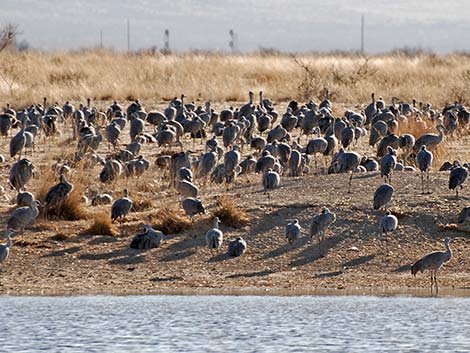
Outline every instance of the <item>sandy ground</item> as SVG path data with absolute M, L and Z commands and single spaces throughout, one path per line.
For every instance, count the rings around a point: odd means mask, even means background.
M 409 293 L 428 293 L 429 275 L 420 273 L 415 279 L 410 273 L 410 264 L 431 251 L 444 250 L 443 237 L 452 237 L 453 258 L 440 271 L 438 279 L 442 293 L 470 294 L 469 272 L 470 224 L 447 226 L 455 222 L 460 209 L 469 204 L 468 188 L 464 188 L 459 199 L 447 188 L 448 172 L 432 172 L 431 179 L 433 194 L 422 196 L 419 173 L 397 172 L 391 177 L 395 192 L 391 209 L 399 218 L 399 228 L 389 238 L 390 253 L 386 254 L 384 241 L 380 238 L 378 222 L 384 212 L 372 210 L 373 192 L 382 182 L 379 173 L 358 174 L 354 177 L 352 194 L 347 193 L 348 175 L 312 175 L 296 178 L 282 177 L 280 188 L 271 193 L 270 200 L 262 190 L 260 176 L 240 177 L 236 186 L 228 192 L 221 186 L 202 187 L 201 197 L 207 209 L 207 215 L 198 217 L 190 230 L 179 234 L 167 234 L 161 247 L 146 251 L 129 249 L 130 240 L 153 213 L 170 203 L 179 204 L 180 197 L 161 184 L 162 173 L 152 166 L 145 179 L 145 192 L 132 181 L 128 185 L 132 197 L 144 194 L 151 199 L 156 207 L 143 212 L 131 213 L 122 236 L 87 235 L 84 231 L 92 224 L 92 219 L 71 222 L 39 220 L 22 234 L 15 236 L 9 259 L 0 266 L 0 294 L 15 295 L 44 295 L 182 293 L 230 293 L 234 294 L 265 293 L 283 294 L 302 293 Z M 205 245 L 205 232 L 212 227 L 211 216 L 217 197 L 229 195 L 238 206 L 246 210 L 251 219 L 246 226 L 236 229 L 221 225 L 225 238 L 222 251 L 212 253 Z M 305 235 L 291 247 L 284 238 L 284 227 L 289 219 L 297 218 L 307 233 L 312 216 L 320 211 L 324 205 L 337 214 L 337 220 L 328 231 L 324 242 L 320 244 Z M 248 243 L 248 251 L 240 258 L 230 258 L 225 254 L 227 241 L 241 235 Z M 101 185 L 98 180 L 99 166 L 90 171 L 90 184 L 119 197 L 126 181 L 122 180 L 116 185 Z M 31 158 L 37 164 L 46 163 L 46 156 L 60 152 L 53 144 L 51 152 L 42 144 Z M 0 206 L 2 221 L 6 222 L 12 206 L 4 200 Z M 143 154 L 152 161 L 159 151 L 155 146 L 146 145 Z M 7 174 L 13 161 L 9 160 L 0 167 L 6 189 Z M 110 206 L 89 207 L 90 213 L 110 212 Z M 466 139 L 454 147 L 464 151 L 469 143 Z M 32 180 L 26 189 L 35 191 L 38 187 Z M 6 155 L 8 144 L 4 140 L 2 150 Z M 107 146 L 100 146 L 100 152 L 106 153 Z M 123 134 L 128 139 L 128 126 Z M 9 196 L 14 197 L 13 191 L 7 190 Z M 368 150 L 364 140 L 361 148 Z M 320 246 L 326 254 L 321 257 Z M 58 141 L 66 139 L 65 133 Z

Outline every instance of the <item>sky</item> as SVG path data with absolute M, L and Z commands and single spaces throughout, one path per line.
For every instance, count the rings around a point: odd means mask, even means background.
M 272 48 L 283 51 L 305 52 L 312 51 L 356 50 L 360 48 L 360 28 L 361 14 L 365 19 L 365 51 L 371 53 L 384 52 L 398 48 L 413 47 L 444 53 L 460 50 L 470 51 L 470 0 L 322 0 L 163 0 L 74 0 L 0 0 L 0 24 L 13 23 L 18 25 L 21 32 L 20 40 L 26 40 L 31 46 L 44 50 L 64 50 L 100 46 L 100 31 L 102 30 L 104 46 L 119 50 L 127 50 L 127 18 L 130 22 L 130 41 L 132 50 L 152 47 L 163 48 L 163 31 L 169 28 L 171 49 L 181 51 L 192 49 L 229 51 L 229 30 L 233 28 L 238 38 L 238 49 L 244 53 L 262 48 Z

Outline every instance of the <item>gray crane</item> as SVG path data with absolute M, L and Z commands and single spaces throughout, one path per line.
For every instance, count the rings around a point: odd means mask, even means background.
M 10 216 L 7 222 L 7 229 L 11 230 L 12 232 L 19 233 L 23 232 L 25 228 L 32 224 L 36 219 L 39 215 L 39 206 L 41 206 L 40 201 L 32 201 L 30 205 L 24 207 L 20 207 L 14 210 Z
M 221 247 L 223 240 L 223 232 L 219 229 L 219 225 L 220 221 L 218 217 L 213 218 L 213 228 L 207 231 L 206 236 L 206 242 L 209 249 L 218 249 Z
M 203 205 L 201 200 L 194 198 L 189 197 L 182 200 L 182 207 L 186 215 L 191 218 L 192 223 L 195 215 L 200 214 L 205 214 L 205 209 Z
M 381 162 L 380 160 L 381 177 L 385 177 L 386 181 L 391 182 L 392 171 L 393 171 L 397 163 L 396 152 L 391 146 L 388 146 L 387 151 L 388 149 L 388 153 L 382 157 Z
M 118 160 L 107 158 L 103 167 L 99 175 L 100 181 L 104 183 L 116 181 L 122 173 L 123 169 L 122 165 Z
M 387 255 L 389 252 L 388 233 L 395 231 L 398 225 L 398 220 L 396 216 L 392 215 L 390 211 L 387 211 L 384 216 L 380 219 L 380 228 L 383 236 L 384 236 L 386 245 Z
M 235 181 L 237 173 L 238 173 L 238 167 L 241 160 L 241 156 L 239 151 L 237 150 L 239 149 L 237 145 L 233 145 L 232 150 L 226 152 L 224 156 L 224 160 L 225 180 L 227 184 L 229 184 Z
M 154 229 L 149 225 L 143 225 L 143 232 L 135 235 L 132 240 L 130 244 L 130 248 L 134 249 L 145 250 L 155 248 L 160 246 L 164 238 L 164 234 L 160 231 Z
M 355 152 L 344 152 L 344 149 L 340 149 L 340 150 L 333 158 L 332 163 L 328 171 L 330 173 L 345 173 L 350 172 L 349 184 L 348 185 L 348 193 L 351 193 L 351 188 L 353 173 L 357 168 L 360 164 L 361 158 L 359 154 Z
M 402 155 L 403 153 L 404 166 L 408 162 L 408 158 L 411 153 L 413 152 L 413 148 L 415 143 L 415 137 L 411 134 L 401 134 L 399 137 L 399 148 L 401 148 L 403 152 Z
M 73 184 L 69 183 L 66 178 L 65 174 L 61 174 L 59 183 L 51 187 L 48 191 L 45 197 L 46 209 L 47 210 L 55 209 L 59 208 L 68 197 L 73 189 Z
M 276 172 L 271 169 L 269 169 L 263 174 L 262 185 L 263 183 L 264 192 L 268 192 L 268 199 L 269 197 L 269 191 L 278 188 L 280 184 L 280 175 Z
M 120 225 L 120 230 L 122 234 L 122 227 L 125 220 L 125 218 L 131 210 L 133 205 L 133 201 L 129 198 L 129 194 L 127 189 L 123 189 L 123 197 L 119 199 L 116 200 L 113 204 L 111 210 L 111 218 L 113 222 L 117 220 L 119 221 Z
M 437 125 L 436 128 L 438 130 L 439 134 L 427 133 L 419 137 L 416 141 L 414 145 L 413 150 L 415 153 L 418 153 L 422 145 L 426 145 L 427 149 L 433 151 L 437 148 L 437 147 L 444 139 L 444 127 L 441 125 Z
M 19 155 L 19 159 L 21 159 L 21 153 L 24 148 L 26 144 L 25 129 L 25 124 L 23 124 L 20 131 L 14 136 L 12 138 L 10 141 L 9 147 L 10 157 L 12 158 L 16 156 L 17 154 Z
M 393 194 L 394 190 L 393 186 L 392 186 L 388 184 L 381 184 L 376 190 L 374 194 L 373 203 L 373 210 L 377 210 L 383 207 L 387 210 L 388 206 L 388 205 L 391 201 Z
M 194 184 L 188 180 L 184 179 L 185 180 L 180 180 L 176 182 L 176 191 L 183 197 L 188 197 L 197 198 L 198 194 L 198 187 Z
M 116 123 L 112 121 L 105 129 L 105 137 L 109 144 L 113 145 L 113 149 L 116 149 L 116 147 L 119 142 L 119 138 L 121 131 L 121 130 L 120 126 Z
M 21 159 L 13 164 L 10 170 L 9 177 L 9 182 L 12 187 L 18 191 L 21 191 L 24 187 L 33 176 L 35 167 L 30 160 L 26 159 Z
M 414 263 L 411 268 L 411 273 L 414 277 L 419 272 L 423 273 L 424 271 L 429 270 L 431 273 L 431 296 L 433 293 L 433 288 L 435 285 L 435 293 L 437 296 L 438 292 L 437 273 L 444 263 L 449 261 L 452 256 L 452 252 L 449 245 L 450 239 L 446 236 L 444 243 L 446 248 L 446 252 L 439 251 L 428 254 L 423 257 Z
M 237 237 L 236 239 L 229 242 L 228 245 L 228 255 L 232 257 L 238 257 L 244 254 L 247 248 L 247 244 L 245 240 L 241 237 Z
M 460 213 L 459 214 L 458 219 L 458 223 L 461 223 L 465 222 L 466 219 L 470 217 L 470 207 L 464 207 Z
M 5 262 L 8 258 L 10 250 L 12 246 L 11 235 L 13 235 L 13 232 L 9 230 L 7 232 L 7 242 L 4 244 L 0 244 L 0 263 L 1 263 Z
M 91 204 L 92 206 L 103 205 L 111 204 L 113 201 L 113 200 L 112 196 L 106 193 L 98 194 L 97 192 L 93 192 L 95 193 L 92 193 Z
M 423 195 L 425 193 L 424 188 L 424 174 L 426 174 L 427 183 L 428 189 L 428 194 L 430 194 L 429 177 L 429 172 L 431 168 L 433 159 L 433 155 L 431 151 L 426 150 L 426 145 L 422 145 L 421 148 L 416 157 L 416 163 L 421 173 L 422 191 Z
M 301 227 L 299 223 L 298 219 L 294 219 L 294 220 L 286 225 L 285 230 L 285 237 L 290 245 L 294 245 L 293 244 L 296 240 L 300 238 L 301 232 Z
M 26 192 L 19 192 L 16 197 L 16 202 L 17 206 L 21 207 L 24 206 L 29 206 L 34 200 L 34 195 L 30 192 L 24 191 Z
M 455 189 L 456 193 L 456 197 L 458 198 L 458 188 L 462 189 L 463 188 L 463 184 L 465 181 L 468 175 L 468 171 L 466 167 L 462 166 L 456 166 L 451 170 L 449 178 L 449 189 L 451 190 Z
M 320 246 L 320 252 L 323 256 L 323 248 L 321 245 L 324 240 L 325 232 L 330 226 L 332 224 L 336 221 L 336 215 L 330 211 L 327 207 L 324 207 L 321 213 L 314 216 L 312 219 L 310 226 L 310 236 L 312 239 L 315 235 Z

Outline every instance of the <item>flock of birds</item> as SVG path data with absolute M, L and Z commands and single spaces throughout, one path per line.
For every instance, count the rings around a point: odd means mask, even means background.
M 460 129 L 469 126 L 470 114 L 464 106 L 456 103 L 445 107 L 441 112 L 434 110 L 430 104 L 399 102 L 394 97 L 390 106 L 372 93 L 372 101 L 361 111 L 346 110 L 342 117 L 334 116 L 327 90 L 325 99 L 319 103 L 310 101 L 302 105 L 295 101 L 290 102 L 284 114 L 278 114 L 271 100 L 263 98 L 263 92 L 259 92 L 259 101 L 255 102 L 253 93 L 249 92 L 249 102 L 235 109 L 231 108 L 215 111 L 209 101 L 202 107 L 185 101 L 185 97 L 174 98 L 165 110 L 147 112 L 138 100 L 125 107 L 114 101 L 105 112 L 93 107 L 90 100 L 76 107 L 68 102 L 61 106 L 44 101 L 17 111 L 8 105 L 0 115 L 0 136 L 9 139 L 9 157 L 16 160 L 10 168 L 9 184 L 17 193 L 17 207 L 11 214 L 6 224 L 7 242 L 0 246 L 0 262 L 6 261 L 12 245 L 11 237 L 31 226 L 44 208 L 46 212 L 61 208 L 75 186 L 66 178 L 78 164 L 88 168 L 103 165 L 98 177 L 102 184 L 113 183 L 123 176 L 138 179 L 150 169 L 151 162 L 141 154 L 142 145 L 154 144 L 168 151 L 181 150 L 158 156 L 154 164 L 166 173 L 165 178 L 182 198 L 181 207 L 190 219 L 206 211 L 197 184 L 205 186 L 209 182 L 225 185 L 227 189 L 233 188 L 240 175 L 258 173 L 262 176 L 262 187 L 267 194 L 281 185 L 281 178 L 301 176 L 312 172 L 319 173 L 325 170 L 330 174 L 350 173 L 348 191 L 350 193 L 354 174 L 377 170 L 385 181 L 374 192 L 373 210 L 386 210 L 379 223 L 384 238 L 397 229 L 399 220 L 388 210 L 394 191 L 391 181 L 394 172 L 420 170 L 422 193 L 431 192 L 429 173 L 433 165 L 433 154 L 447 135 L 453 135 Z M 53 166 L 59 177 L 59 182 L 49 189 L 43 204 L 24 188 L 36 176 L 37 167 L 23 155 L 36 153 L 36 140 L 43 138 L 50 143 L 60 132 L 69 130 L 77 144 L 74 154 L 66 160 L 60 160 Z M 90 192 L 88 203 L 94 205 L 111 204 L 111 220 L 120 222 L 121 228 L 133 206 L 133 202 L 125 188 L 122 198 L 115 200 L 107 193 Z M 437 252 L 424 256 L 411 267 L 412 275 L 430 269 L 432 281 L 431 291 L 438 291 L 436 275 L 441 266 L 451 258 L 449 239 L 445 239 L 446 252 Z M 312 218 L 309 235 L 323 245 L 326 232 L 337 216 L 325 207 Z M 145 249 L 157 247 L 164 241 L 164 234 L 145 224 L 143 232 L 136 235 L 130 243 L 130 248 Z M 455 190 L 457 196 L 468 175 L 468 165 L 457 161 L 442 166 L 441 170 L 450 170 L 449 189 Z M 206 233 L 207 246 L 211 251 L 222 248 L 224 236 L 219 227 L 220 219 L 214 218 L 213 228 Z M 397 135 L 400 127 L 410 123 L 425 126 L 435 125 L 437 133 L 427 133 L 417 136 L 407 133 Z M 285 227 L 285 237 L 291 245 L 301 237 L 302 229 L 298 220 L 294 220 Z M 247 249 L 247 241 L 240 237 L 227 243 L 229 256 L 241 256 Z M 368 137 L 370 146 L 376 148 L 376 156 L 364 156 L 352 150 L 360 140 Z M 203 146 L 203 152 L 198 156 L 183 144 L 186 135 L 190 140 L 186 143 L 195 147 L 198 139 Z M 122 149 L 123 129 L 129 125 L 130 142 Z M 105 158 L 96 152 L 102 144 L 108 144 L 108 153 Z M 470 214 L 470 208 L 465 208 L 458 219 L 462 221 Z M 326 168 L 319 167 L 321 156 L 330 165 Z M 302 145 L 302 136 L 306 136 L 306 143 Z M 152 132 L 145 131 L 150 124 Z M 242 154 L 248 148 L 251 152 Z

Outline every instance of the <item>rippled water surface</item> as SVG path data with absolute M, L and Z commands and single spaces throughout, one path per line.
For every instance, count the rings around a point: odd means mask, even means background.
M 313 352 L 398 352 L 402 351 L 419 352 L 470 352 L 470 298 L 435 298 L 352 296 L 308 296 L 286 297 L 258 296 L 93 296 L 89 297 L 0 297 L 0 352 L 30 352 L 45 351 L 68 352 L 141 352 L 145 351 L 172 352 Z

